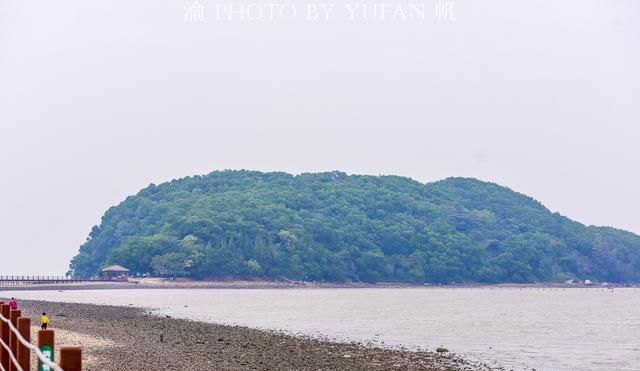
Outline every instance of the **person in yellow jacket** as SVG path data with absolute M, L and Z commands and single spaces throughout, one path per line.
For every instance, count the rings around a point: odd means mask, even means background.
M 48 316 L 43 311 L 41 318 L 41 328 L 44 330 L 46 330 L 50 321 Z

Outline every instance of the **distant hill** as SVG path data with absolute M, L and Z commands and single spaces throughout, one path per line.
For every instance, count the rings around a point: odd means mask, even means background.
M 464 178 L 452 178 L 428 184 L 397 176 L 361 176 L 335 172 L 294 175 L 248 171 L 221 171 L 150 186 L 106 211 L 99 226 L 95 226 L 70 266 L 75 275 L 92 276 L 104 265 L 117 264 L 130 268 L 132 272 L 199 278 L 231 277 L 261 277 L 270 279 L 321 280 L 340 282 L 358 281 L 373 282 L 379 281 L 449 283 L 454 282 L 543 282 L 573 279 L 614 282 L 640 281 L 640 236 L 624 231 L 601 227 L 587 227 L 549 210 L 536 200 L 495 184 Z

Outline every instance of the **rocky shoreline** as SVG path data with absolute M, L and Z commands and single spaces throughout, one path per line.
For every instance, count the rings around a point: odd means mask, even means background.
M 167 279 L 148 278 L 146 279 L 131 279 L 125 282 L 91 282 L 9 285 L 1 285 L 0 289 L 4 291 L 57 290 L 96 290 L 119 289 L 325 289 L 346 288 L 350 289 L 359 288 L 396 288 L 453 289 L 581 289 L 589 288 L 594 289 L 626 287 L 636 287 L 636 285 L 613 284 L 590 285 L 562 283 L 531 283 L 517 284 L 513 283 L 487 284 L 472 283 L 439 285 L 402 283 L 349 283 L 314 282 L 296 281 L 238 280 L 199 281 L 184 279 L 171 280 Z
M 449 353 L 384 349 L 359 343 L 344 343 L 300 337 L 236 326 L 230 326 L 196 322 L 153 315 L 147 310 L 133 307 L 120 307 L 34 301 L 20 301 L 22 311 L 35 322 L 43 310 L 49 313 L 52 320 L 52 328 L 64 330 L 66 340 L 76 334 L 84 350 L 85 370 L 119 371 L 128 370 L 212 370 L 247 371 L 251 370 L 268 371 L 278 370 L 293 371 L 326 371 L 330 370 L 359 371 L 407 370 L 416 371 L 485 371 L 501 369 L 486 364 L 472 362 Z

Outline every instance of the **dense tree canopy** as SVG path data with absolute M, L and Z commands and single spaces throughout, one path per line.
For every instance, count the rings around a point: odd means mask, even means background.
M 453 178 L 427 184 L 396 176 L 363 176 L 334 172 L 298 175 L 244 171 L 223 171 L 149 186 L 105 213 L 99 226 L 95 226 L 71 264 L 71 271 L 80 276 L 95 275 L 104 265 L 117 264 L 130 268 L 133 273 L 149 273 L 165 276 L 186 276 L 200 279 L 220 277 L 258 277 L 278 279 L 375 282 L 379 281 L 449 283 L 454 282 L 518 282 L 561 281 L 574 278 L 613 282 L 639 281 L 640 277 L 640 237 L 629 232 L 601 227 L 587 227 L 551 211 L 533 199 L 500 186 L 473 179 Z

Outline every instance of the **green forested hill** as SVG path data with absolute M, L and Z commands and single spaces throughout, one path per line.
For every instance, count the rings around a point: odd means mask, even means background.
M 533 199 L 498 185 L 473 179 L 453 178 L 427 184 L 396 176 L 358 176 L 335 172 L 298 175 L 244 171 L 223 171 L 149 186 L 105 213 L 99 226 L 95 226 L 70 266 L 75 275 L 94 275 L 106 264 L 121 264 L 134 272 L 206 278 L 234 276 L 336 281 L 389 281 L 442 283 L 459 282 L 515 282 L 560 281 L 572 278 L 613 282 L 640 281 L 640 236 L 611 228 L 587 227 L 551 211 Z

